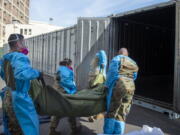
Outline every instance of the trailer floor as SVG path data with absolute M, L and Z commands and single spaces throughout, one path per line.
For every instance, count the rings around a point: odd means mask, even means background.
M 139 130 L 144 125 L 148 125 L 152 127 L 159 127 L 165 134 L 166 135 L 180 135 L 180 120 L 170 120 L 167 115 L 163 114 L 147 109 L 140 107 L 136 105 L 133 105 L 130 113 L 127 119 L 126 128 L 126 133 L 131 132 L 129 131 Z M 82 126 L 82 130 L 81 131 L 78 135 L 94 135 L 98 133 L 102 133 L 103 123 L 103 119 L 96 120 L 95 122 L 91 123 L 87 121 L 87 118 L 79 118 L 79 122 L 80 122 Z M 70 134 L 70 130 L 69 125 L 67 121 L 67 118 L 65 118 L 61 120 L 58 126 L 58 130 L 61 131 L 62 135 L 68 135 Z M 46 124 L 41 124 L 40 129 L 41 135 L 48 135 L 49 131 L 49 123 L 44 123 Z M 0 80 L 0 86 L 1 88 L 3 84 L 4 85 L 1 79 Z M 3 129 L 1 124 L 0 129 L 0 133 L 4 132 L 1 130 Z M 0 116 L 2 119 L 2 111 L 0 108 Z

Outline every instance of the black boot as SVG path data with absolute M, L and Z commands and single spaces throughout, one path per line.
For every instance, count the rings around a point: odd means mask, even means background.
M 69 120 L 71 131 L 71 135 L 76 135 L 80 133 L 81 131 L 81 127 L 82 129 L 81 125 L 77 126 L 76 119 L 77 118 L 71 117 L 70 116 Z
M 61 132 L 57 131 L 53 128 L 49 130 L 51 131 L 50 132 L 49 135 L 61 135 Z

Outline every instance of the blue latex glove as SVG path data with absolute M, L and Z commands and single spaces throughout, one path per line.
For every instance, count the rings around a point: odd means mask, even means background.
M 113 134 L 123 135 L 124 134 L 125 126 L 125 122 L 116 120 L 115 121 L 114 131 Z

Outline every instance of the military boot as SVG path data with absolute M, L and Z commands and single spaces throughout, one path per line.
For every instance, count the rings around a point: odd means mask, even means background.
M 77 118 L 71 117 L 70 116 L 69 120 L 71 131 L 71 135 L 76 135 L 80 133 L 81 131 L 81 127 L 82 129 L 81 125 L 77 126 L 76 119 Z
M 61 132 L 60 131 L 56 131 L 53 127 L 52 129 L 51 127 L 49 135 L 61 135 Z

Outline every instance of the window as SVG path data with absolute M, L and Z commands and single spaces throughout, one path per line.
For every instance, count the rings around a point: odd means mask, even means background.
M 30 28 L 29 30 L 29 35 L 33 34 L 32 33 L 32 30 Z
M 23 34 L 23 29 L 20 29 L 20 34 L 24 35 Z
M 27 35 L 27 29 L 24 30 L 24 35 Z

